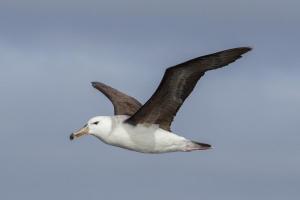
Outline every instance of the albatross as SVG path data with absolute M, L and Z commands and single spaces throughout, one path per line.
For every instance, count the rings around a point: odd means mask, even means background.
M 112 103 L 114 107 L 114 116 L 97 116 L 92 118 L 79 130 L 70 135 L 71 140 L 86 135 L 90 135 L 94 136 L 107 144 L 142 153 L 148 153 L 187 152 L 198 150 L 206 150 L 211 148 L 211 144 L 202 143 L 182 137 L 171 131 L 171 124 L 176 114 L 185 100 L 190 94 L 201 77 L 208 71 L 223 67 L 242 57 L 243 54 L 251 50 L 249 47 L 240 47 L 222 51 L 192 59 L 183 63 L 167 68 L 161 81 L 157 89 L 148 101 L 143 106 L 138 100 L 103 83 L 97 82 L 92 82 L 92 86 L 104 94 Z

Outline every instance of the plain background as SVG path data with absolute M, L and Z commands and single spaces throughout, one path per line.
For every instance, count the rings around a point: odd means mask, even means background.
M 173 199 L 274 200 L 298 200 L 300 196 L 300 135 L 299 131 L 300 107 L 300 57 L 299 53 L 300 17 L 299 0 L 254 0 L 250 1 L 240 0 L 185 0 L 146 1 L 128 0 L 118 1 L 66 0 L 24 1 L 2 0 L 0 4 L 0 115 L 1 127 L 0 150 L 0 198 L 4 200 L 23 199 L 91 199 L 146 199 Z M 215 148 L 210 151 L 156 155 L 140 154 L 109 146 L 92 137 L 88 137 L 72 142 L 68 138 L 71 132 L 79 128 L 90 118 L 97 115 L 110 115 L 114 112 L 110 102 L 90 85 L 91 80 L 104 82 L 145 102 L 155 90 L 166 68 L 195 57 L 238 46 L 250 46 L 255 48 L 241 59 L 227 67 L 207 73 L 200 81 L 177 115 L 173 125 L 173 131 L 188 138 L 212 144 Z

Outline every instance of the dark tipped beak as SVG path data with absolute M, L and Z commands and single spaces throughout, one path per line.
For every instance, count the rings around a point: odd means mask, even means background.
M 70 138 L 71 142 L 74 138 L 74 134 L 72 133 L 69 138 Z
M 92 86 L 95 87 L 96 83 L 97 82 L 91 82 Z
M 86 126 L 76 132 L 72 133 L 69 138 L 71 139 L 69 140 L 75 140 L 73 139 L 78 138 L 84 135 L 87 135 L 89 132 L 89 128 Z

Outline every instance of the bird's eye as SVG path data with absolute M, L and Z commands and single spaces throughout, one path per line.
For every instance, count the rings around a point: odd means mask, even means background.
M 96 125 L 100 122 L 98 121 L 97 121 L 93 123 L 92 124 Z

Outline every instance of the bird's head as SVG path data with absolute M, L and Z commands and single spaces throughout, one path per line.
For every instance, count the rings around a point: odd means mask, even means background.
M 85 125 L 79 130 L 75 132 L 70 135 L 70 140 L 72 140 L 76 138 L 78 138 L 85 135 L 93 135 L 101 139 L 103 138 L 110 133 L 112 124 L 111 118 L 110 117 L 102 116 L 96 116 L 98 117 L 94 117 L 89 120 L 86 125 Z

